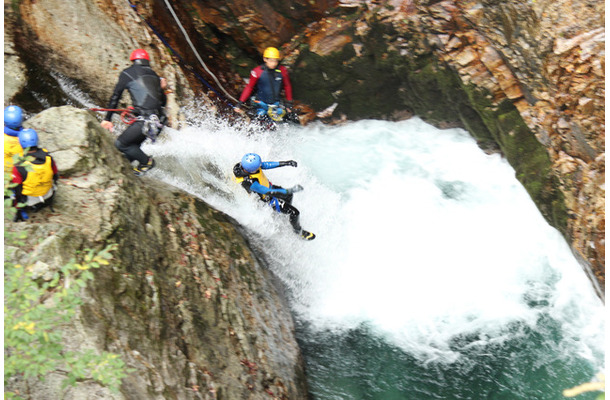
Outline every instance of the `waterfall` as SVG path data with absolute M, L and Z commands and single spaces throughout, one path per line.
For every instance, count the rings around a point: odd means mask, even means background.
M 560 398 L 561 390 L 589 380 L 604 364 L 604 307 L 561 235 L 546 223 L 505 160 L 499 154 L 485 155 L 465 131 L 458 129 L 439 130 L 416 118 L 400 122 L 366 120 L 337 126 L 286 127 L 274 132 L 254 132 L 210 118 L 198 118 L 191 126 L 178 131 L 169 129 L 164 140 L 143 147 L 156 158 L 158 167 L 148 174 L 192 193 L 234 218 L 245 228 L 255 248 L 288 289 L 308 369 L 313 396 L 318 399 Z M 266 161 L 297 160 L 298 168 L 284 167 L 265 171 L 271 182 L 287 188 L 299 183 L 306 189 L 294 195 L 293 204 L 300 210 L 302 227 L 317 234 L 316 241 L 305 242 L 293 234 L 287 219 L 244 191 L 232 178 L 232 167 L 247 152 L 256 152 Z

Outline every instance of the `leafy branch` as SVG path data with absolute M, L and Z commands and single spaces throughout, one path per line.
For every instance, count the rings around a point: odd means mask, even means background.
M 4 378 L 5 390 L 11 377 L 21 376 L 25 379 L 43 379 L 48 373 L 57 372 L 67 375 L 62 387 L 73 385 L 80 381 L 93 380 L 117 392 L 123 379 L 129 371 L 121 358 L 116 354 L 105 352 L 98 354 L 92 350 L 70 351 L 64 347 L 61 327 L 70 323 L 83 303 L 80 292 L 94 276 L 93 269 L 108 265 L 113 257 L 111 253 L 116 248 L 116 244 L 110 244 L 100 251 L 88 250 L 74 258 L 55 272 L 50 280 L 40 283 L 33 271 L 33 267 L 17 264 L 12 261 L 13 254 L 9 252 L 5 253 L 4 272 Z M 15 233 L 8 232 L 5 223 L 5 244 L 22 245 L 26 235 L 23 231 Z M 15 215 L 11 199 L 5 201 L 5 216 Z M 5 197 L 11 187 L 5 174 Z M 5 398 L 18 398 L 17 393 L 5 392 Z

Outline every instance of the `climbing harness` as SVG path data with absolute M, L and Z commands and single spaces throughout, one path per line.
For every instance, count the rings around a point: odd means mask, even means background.
M 133 113 L 134 110 L 132 106 L 127 109 L 118 109 L 96 108 L 89 108 L 90 111 L 101 112 L 120 112 L 120 118 L 123 123 L 130 125 L 134 123 L 138 119 Z
M 136 116 L 133 114 L 134 108 L 130 107 L 127 109 L 117 109 L 95 108 L 90 108 L 89 111 L 109 112 L 107 111 L 120 112 L 121 120 L 124 124 L 130 125 L 137 121 L 143 121 L 142 133 L 154 143 L 158 137 L 164 125 L 156 114 L 152 114 L 146 117 L 142 116 Z
M 286 114 L 286 110 L 279 102 L 272 104 L 268 104 L 262 101 L 254 99 L 253 101 L 259 109 L 266 110 L 266 113 L 272 121 L 281 122 Z
M 282 121 L 285 115 L 286 115 L 286 111 L 284 107 L 279 106 L 271 105 L 268 110 L 268 114 L 269 116 L 273 121 L 278 122 Z
M 284 201 L 274 197 L 273 196 L 269 202 L 270 206 L 274 208 L 276 212 L 281 212 L 281 206 L 285 205 L 284 204 Z M 280 202 L 281 200 L 281 204 Z
M 164 126 L 161 122 L 159 118 L 156 114 L 153 114 L 148 117 L 144 117 L 140 116 L 136 118 L 139 121 L 143 121 L 144 123 L 142 127 L 142 133 L 154 143 L 159 135 Z

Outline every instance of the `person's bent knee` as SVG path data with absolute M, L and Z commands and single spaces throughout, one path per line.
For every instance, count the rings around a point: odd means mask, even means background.
M 127 146 L 119 140 L 117 140 L 119 139 L 115 140 L 115 147 L 120 151 L 124 153 L 129 149 L 129 146 Z

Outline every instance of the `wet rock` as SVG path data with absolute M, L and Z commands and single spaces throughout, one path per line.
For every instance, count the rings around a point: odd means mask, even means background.
M 134 177 L 128 163 L 113 146 L 113 138 L 90 113 L 67 106 L 50 109 L 30 119 L 27 124 L 39 130 L 41 143 L 58 152 L 57 163 L 60 172 L 68 165 L 70 174 L 61 178 L 53 211 L 46 209 L 33 214 L 27 223 L 4 223 L 9 231 L 26 230 L 28 235 L 19 257 L 24 265 L 33 264 L 43 280 L 78 252 L 89 248 L 98 249 L 110 243 L 119 245 L 110 264 L 95 271 L 95 278 L 83 292 L 85 302 L 72 324 L 63 328 L 64 345 L 71 350 L 88 349 L 118 353 L 133 370 L 124 381 L 119 394 L 112 394 L 95 382 L 80 382 L 74 387 L 62 388 L 63 373 L 50 373 L 45 380 L 14 380 L 5 390 L 26 389 L 32 398 L 87 398 L 93 396 L 100 399 L 171 398 L 187 399 L 205 397 L 268 399 L 270 393 L 279 398 L 306 399 L 307 395 L 300 352 L 294 337 L 292 317 L 269 272 L 256 260 L 231 219 L 191 196 L 150 179 Z M 253 369 L 244 365 L 244 360 L 257 367 Z M 70 151 L 70 156 L 59 154 Z
M 510 3 L 478 0 L 459 1 L 453 0 L 415 2 L 411 0 L 294 2 L 236 0 L 227 2 L 177 1 L 175 8 L 220 81 L 237 95 L 246 82 L 235 79 L 235 71 L 244 80 L 252 67 L 260 63 L 260 52 L 268 45 L 280 46 L 293 78 L 296 99 L 311 106 L 310 117 L 338 103 L 330 119 L 390 118 L 403 111 L 417 115 L 438 126 L 456 124 L 466 127 L 484 148 L 500 148 L 547 220 L 560 231 L 597 277 L 604 277 L 605 263 L 603 248 L 589 245 L 605 234 L 596 220 L 605 215 L 603 182 L 605 178 L 605 161 L 594 161 L 605 152 L 605 58 L 604 3 L 595 0 L 515 1 Z M 159 50 L 164 47 L 121 0 L 105 0 L 90 8 L 81 0 L 69 11 L 56 0 L 19 3 L 26 27 L 32 52 L 44 52 L 53 68 L 82 82 L 100 97 L 106 99 L 116 76 L 108 71 L 120 68 L 134 42 L 149 48 L 175 86 L 189 96 L 189 88 L 201 84 L 177 71 L 170 56 Z M 137 7 L 145 16 L 158 21 L 192 67 L 199 64 L 172 18 L 159 10 L 154 1 L 142 1 Z M 581 161 L 579 172 L 595 183 L 589 185 L 559 170 L 557 156 L 562 151 Z M 74 45 L 90 54 L 82 63 Z M 583 216 L 568 220 L 568 214 Z M 105 23 L 91 25 L 91 19 Z

